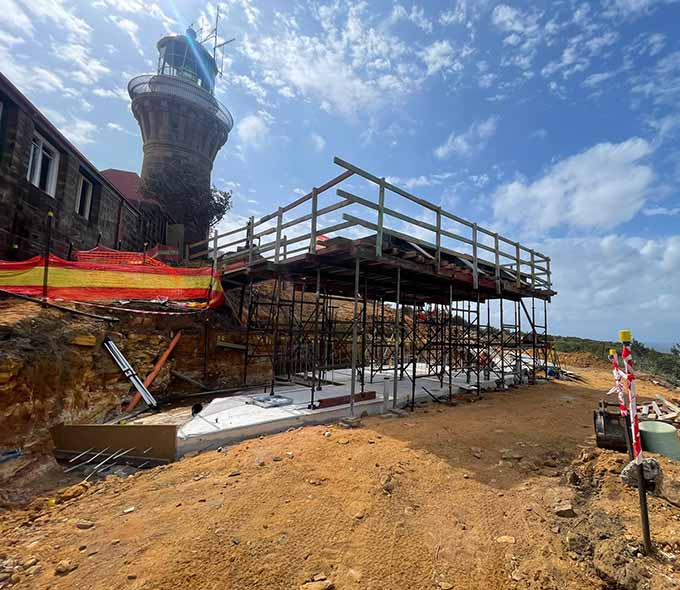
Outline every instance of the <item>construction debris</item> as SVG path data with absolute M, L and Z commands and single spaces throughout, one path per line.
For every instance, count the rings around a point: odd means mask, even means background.
M 157 402 L 147 389 L 145 384 L 141 380 L 133 368 L 112 340 L 107 336 L 104 340 L 102 345 L 109 353 L 124 374 L 130 381 L 139 394 L 150 407 L 157 407 Z M 135 404 L 131 404 L 133 408 Z

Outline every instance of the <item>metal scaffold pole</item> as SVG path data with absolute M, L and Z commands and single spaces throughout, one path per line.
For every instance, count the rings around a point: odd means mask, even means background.
M 320 302 L 321 274 L 320 267 L 317 266 L 316 273 L 315 305 L 314 314 L 314 340 L 313 353 L 310 407 L 314 408 L 314 402 L 318 369 L 320 364 L 319 361 L 320 352 L 319 339 L 319 306 Z
M 504 310 L 504 304 L 502 296 L 499 300 L 500 306 L 499 305 L 500 323 L 500 348 L 501 370 L 501 380 L 502 388 L 504 391 L 506 387 L 505 376 L 505 338 L 503 314 Z
M 448 366 L 447 364 L 448 372 L 448 401 L 451 405 L 452 397 L 452 366 L 453 362 L 452 351 L 452 347 L 453 315 L 452 317 L 453 309 L 453 285 L 449 283 L 449 295 L 448 318 L 449 325 L 448 326 Z
M 354 301 L 352 329 L 352 356 L 351 379 L 350 402 L 350 416 L 354 418 L 354 407 L 356 388 L 356 378 L 358 350 L 357 342 L 358 338 L 358 303 L 360 284 L 360 260 L 358 256 L 355 259 Z
M 417 322 L 418 312 L 416 303 L 414 299 L 412 321 L 412 381 L 411 404 L 411 411 L 414 411 L 415 407 L 416 373 L 417 367 Z
M 399 370 L 400 332 L 400 314 L 401 280 L 401 268 L 397 266 L 396 292 L 394 326 L 394 332 L 393 337 L 394 343 L 393 362 L 394 366 L 393 389 L 392 407 L 396 409 L 397 403 Z
M 366 334 L 367 315 L 368 285 L 367 278 L 365 275 L 364 280 L 364 293 L 362 305 L 362 321 L 361 344 L 361 393 L 363 394 L 365 390 L 366 353 L 366 340 L 365 342 Z

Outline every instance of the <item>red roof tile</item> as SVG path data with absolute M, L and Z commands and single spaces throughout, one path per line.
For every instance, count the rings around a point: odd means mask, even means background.
M 141 177 L 134 172 L 116 169 L 107 169 L 100 172 L 110 183 L 114 185 L 125 198 L 137 204 L 142 203 L 146 203 L 160 206 L 159 201 L 155 198 L 143 196 L 140 190 Z

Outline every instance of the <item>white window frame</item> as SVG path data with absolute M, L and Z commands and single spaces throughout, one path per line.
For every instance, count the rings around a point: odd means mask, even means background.
M 93 191 L 94 189 L 94 185 L 81 171 L 78 184 L 75 203 L 75 212 L 85 219 L 89 220 L 91 211 Z M 87 203 L 83 215 L 79 214 L 82 194 L 82 187 L 84 182 L 89 185 L 89 189 L 86 194 L 86 199 Z
M 55 196 L 58 173 L 59 168 L 60 154 L 58 150 L 41 135 L 35 131 L 32 140 L 31 148 L 27 173 L 27 180 L 35 186 L 39 188 L 44 148 L 49 149 L 54 155 L 52 159 L 52 164 L 47 181 L 47 185 L 44 192 L 53 197 Z M 32 175 L 33 161 L 35 154 L 34 145 L 36 146 L 40 154 Z

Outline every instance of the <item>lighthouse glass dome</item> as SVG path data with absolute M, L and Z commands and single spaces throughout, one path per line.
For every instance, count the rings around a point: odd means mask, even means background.
M 211 94 L 214 92 L 215 80 L 218 71 L 214 59 L 208 52 L 196 39 L 196 32 L 189 28 L 185 35 L 174 35 L 163 37 L 157 44 L 159 53 L 158 74 L 185 79 L 190 81 Z

